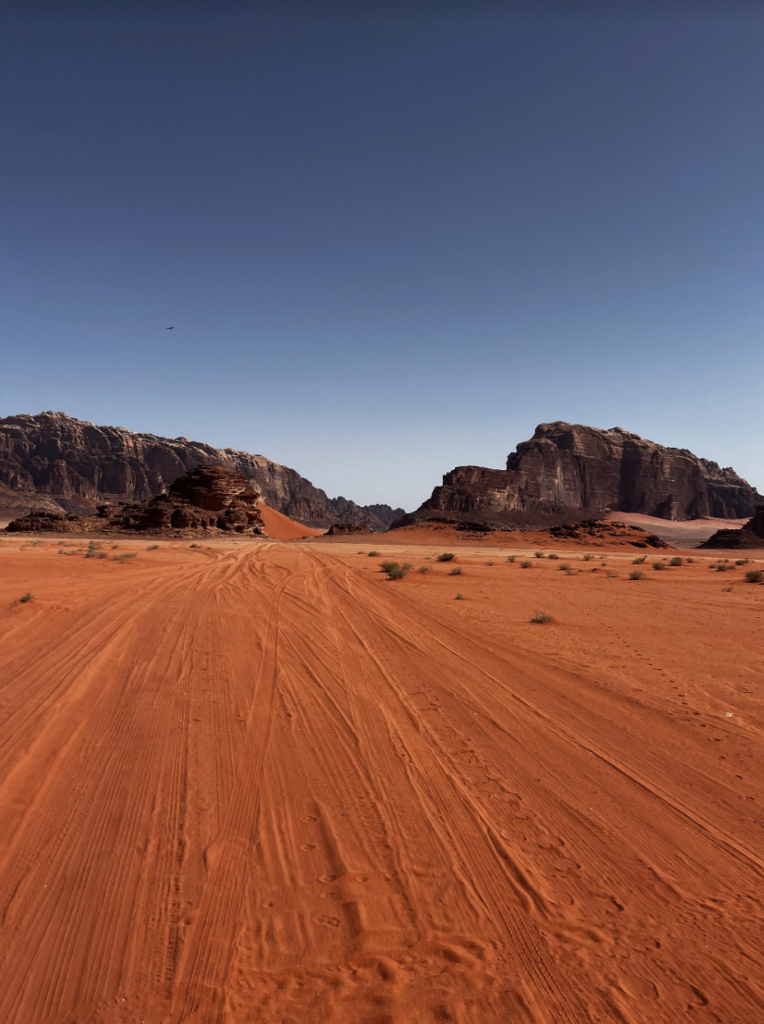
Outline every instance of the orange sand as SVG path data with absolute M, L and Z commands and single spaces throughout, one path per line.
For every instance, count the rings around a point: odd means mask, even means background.
M 259 507 L 268 536 L 273 539 L 284 541 L 322 536 L 326 531 L 313 529 L 296 522 L 261 502 Z
M 740 582 L 745 567 L 716 574 L 708 557 L 660 572 L 629 582 L 633 550 L 586 562 L 575 546 L 567 576 L 558 559 L 509 564 L 497 546 L 463 543 L 453 563 L 436 563 L 434 545 L 386 546 L 386 556 L 432 568 L 390 583 L 352 537 L 347 543 L 212 542 L 211 548 L 104 541 L 108 554 L 138 553 L 124 562 L 57 553 L 77 550 L 76 542 L 0 539 L 0 1020 L 9 1024 L 426 1024 L 583 1024 L 587 1022 L 752 1024 L 764 1020 L 764 771 L 764 587 Z M 555 616 L 547 626 L 528 622 L 534 608 Z

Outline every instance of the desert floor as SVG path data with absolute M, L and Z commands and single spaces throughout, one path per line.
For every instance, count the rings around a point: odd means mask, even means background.
M 457 558 L 441 564 L 433 542 L 384 547 L 384 556 L 415 565 L 405 580 L 388 581 L 369 552 L 373 540 L 211 543 L 107 541 L 88 559 L 85 540 L 0 540 L 0 1020 L 9 1024 L 425 1024 L 583 1024 L 587 1022 L 755 1024 L 764 1021 L 764 586 L 743 582 L 744 566 L 713 572 L 717 553 L 697 552 L 693 563 L 655 572 L 650 563 L 673 553 L 647 551 L 643 580 L 627 579 L 639 551 L 572 548 L 553 560 L 482 541 L 448 544 Z M 529 622 L 536 609 L 555 617 L 546 625 Z

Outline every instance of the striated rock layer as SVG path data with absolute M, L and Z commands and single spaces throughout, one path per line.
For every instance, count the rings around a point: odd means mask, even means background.
M 166 534 L 177 536 L 232 533 L 262 535 L 265 530 L 258 505 L 260 494 L 251 488 L 245 475 L 219 466 L 199 467 L 187 473 L 173 483 L 168 494 L 160 495 L 140 503 L 98 506 L 96 515 L 59 514 L 35 510 L 26 517 L 12 521 L 7 528 L 7 532 L 105 533 L 141 532 L 149 535 Z
M 171 482 L 190 469 L 205 465 L 219 465 L 245 475 L 250 485 L 260 491 L 264 502 L 284 515 L 312 527 L 327 528 L 339 521 L 353 522 L 382 532 L 403 510 L 381 505 L 363 507 L 342 497 L 332 499 L 292 469 L 260 456 L 228 448 L 223 450 L 181 437 L 173 439 L 80 421 L 57 411 L 34 415 L 22 415 L 0 418 L 0 510 L 15 516 L 35 509 L 92 515 L 100 503 L 120 501 L 141 502 L 167 491 Z
M 686 520 L 709 516 L 732 519 L 752 515 L 762 496 L 730 468 L 724 469 L 683 449 L 668 448 L 617 427 L 607 430 L 559 422 L 538 425 L 532 439 L 519 445 L 508 457 L 506 471 L 473 466 L 458 467 L 443 477 L 443 483 L 417 511 L 394 522 L 393 527 L 457 513 L 466 520 L 526 529 L 595 518 L 607 511 L 639 513 L 671 520 Z

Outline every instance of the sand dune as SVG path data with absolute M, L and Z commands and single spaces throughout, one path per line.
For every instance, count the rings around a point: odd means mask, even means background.
M 326 531 L 322 529 L 313 529 L 291 519 L 261 502 L 259 506 L 267 534 L 270 538 L 283 541 L 322 536 Z
M 743 1024 L 764 1020 L 764 776 L 761 763 L 764 587 L 741 582 L 743 567 L 716 574 L 709 557 L 635 581 L 625 578 L 635 552 L 585 562 L 576 547 L 570 577 L 549 559 L 507 563 L 502 548 L 462 543 L 452 564 L 435 562 L 436 547 L 385 547 L 385 555 L 432 568 L 389 583 L 361 544 L 217 542 L 206 548 L 121 542 L 109 555 L 138 554 L 124 562 L 57 553 L 77 550 L 58 541 L 24 545 L 16 538 L 0 542 L 0 1020 L 13 1024 L 265 1024 L 457 1022 L 463 1024 L 710 1021 Z M 556 618 L 545 627 L 528 623 L 537 607 Z

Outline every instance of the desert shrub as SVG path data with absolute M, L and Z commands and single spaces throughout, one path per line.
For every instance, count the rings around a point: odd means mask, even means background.
M 457 593 L 455 597 L 456 600 L 463 600 L 463 596 L 461 593 Z
M 418 571 L 421 573 L 427 573 L 430 571 L 430 567 L 426 566 L 421 566 Z
M 745 578 L 747 582 L 754 583 L 761 583 L 764 578 L 764 572 L 761 570 L 748 570 L 745 574 Z
M 28 603 L 34 600 L 32 593 L 26 593 L 18 599 L 17 603 Z
M 97 557 L 100 559 L 106 559 L 109 557 L 107 552 L 99 552 Z
M 91 558 L 95 556 L 95 551 L 88 550 L 83 557 L 87 558 Z
M 494 563 L 493 561 L 490 561 L 486 562 L 486 565 L 489 566 L 489 567 L 494 565 Z
M 612 578 L 617 577 L 618 574 L 616 572 L 608 570 L 607 574 L 608 578 Z
M 749 559 L 738 559 L 740 560 L 736 560 L 735 565 L 740 566 L 748 564 Z
M 532 564 L 529 560 L 524 560 L 520 562 L 520 567 L 524 569 L 530 568 Z
M 669 565 L 674 566 L 680 566 L 684 563 L 682 557 L 678 556 L 675 556 L 671 558 Z
M 714 567 L 717 572 L 726 572 L 729 568 L 728 564 L 723 563 L 719 563 Z
M 635 565 L 642 564 L 646 561 L 646 555 L 643 555 L 634 559 L 631 563 Z
M 583 560 L 588 562 L 589 561 L 594 559 L 594 555 L 589 553 L 583 555 Z
M 414 566 L 410 563 L 403 563 L 402 568 L 406 571 L 411 570 Z
M 113 550 L 118 549 L 119 545 L 117 544 L 113 544 L 111 549 Z
M 147 550 L 155 550 L 159 548 L 159 544 L 154 544 L 147 547 Z
M 692 557 L 688 557 L 687 556 L 686 561 L 688 564 L 692 564 L 694 562 L 694 558 Z
M 516 559 L 516 555 L 509 555 L 511 556 L 507 556 L 506 561 L 509 563 L 514 563 Z
M 382 571 L 388 573 L 391 569 L 400 567 L 398 562 L 392 561 L 386 561 L 379 564 Z
M 550 622 L 554 620 L 552 616 L 544 612 L 536 610 L 530 620 L 531 623 L 541 624 Z
M 666 566 L 664 562 L 660 561 L 657 561 L 652 564 L 653 569 L 657 571 L 663 570 Z
M 444 562 L 451 561 L 455 557 L 453 553 L 442 553 L 437 556 L 437 562 Z
M 368 557 L 377 557 L 379 553 L 380 552 L 375 551 L 371 551 L 368 553 Z
M 629 574 L 629 580 L 638 580 L 644 578 L 644 573 L 639 570 L 632 570 Z
M 542 559 L 545 557 L 545 553 L 542 551 L 537 551 L 534 553 L 534 557 L 538 559 Z
M 388 571 L 387 575 L 389 580 L 396 580 L 404 578 L 406 574 L 406 570 L 401 566 L 395 563 Z
M 547 557 L 548 559 L 553 560 L 557 560 L 560 558 L 559 557 L 556 553 L 552 552 Z
M 461 567 L 455 567 L 450 570 L 450 575 L 454 576 L 457 575 L 461 575 L 463 571 Z
M 561 566 L 560 564 L 559 569 L 561 571 L 567 571 L 571 568 L 570 567 L 569 563 L 565 562 L 561 562 Z
M 196 548 L 201 546 L 196 543 L 192 543 L 188 546 L 191 548 Z

